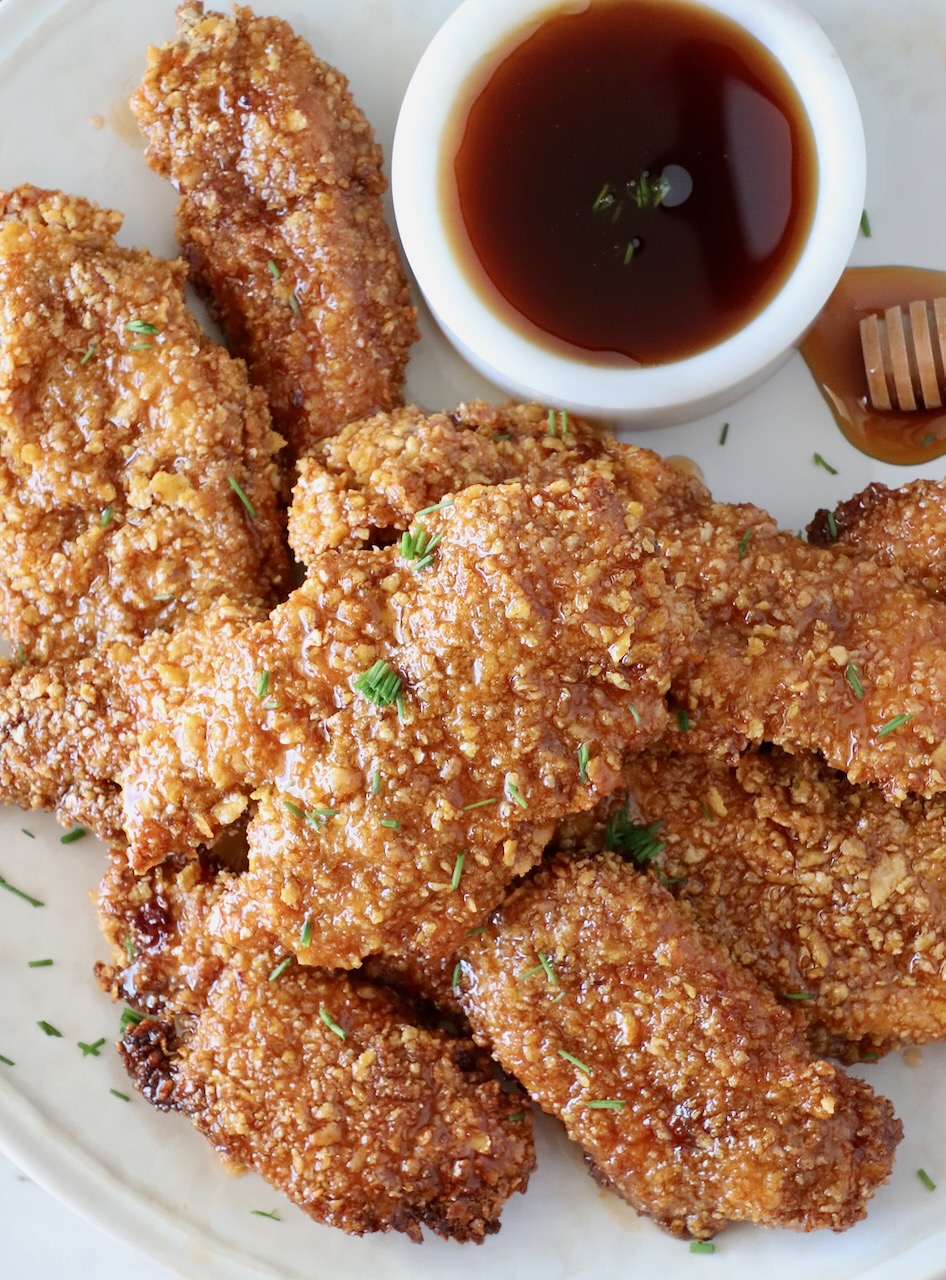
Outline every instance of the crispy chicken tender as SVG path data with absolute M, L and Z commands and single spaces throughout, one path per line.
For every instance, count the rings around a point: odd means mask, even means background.
M 399 404 L 408 349 L 417 338 L 416 316 L 379 199 L 385 188 L 379 147 L 342 74 L 319 59 L 285 22 L 235 6 L 232 17 L 206 11 L 195 3 L 180 6 L 176 40 L 149 52 L 148 70 L 131 106 L 148 141 L 147 160 L 160 175 L 170 178 L 181 195 L 178 211 L 180 240 L 194 281 L 222 325 L 232 350 L 247 360 L 253 380 L 266 390 L 276 427 L 288 438 L 291 458 L 305 454 L 315 441 L 354 418 Z
M 0 802 L 53 811 L 63 824 L 82 823 L 106 841 L 122 841 L 126 810 L 135 806 L 135 796 L 124 794 L 125 774 L 140 747 L 147 744 L 156 724 L 164 727 L 183 701 L 190 681 L 206 682 L 214 649 L 264 613 L 222 602 L 214 609 L 189 617 L 171 632 L 157 631 L 134 645 L 122 640 L 102 647 L 96 656 L 36 668 L 0 661 Z M 246 804 L 226 797 L 219 799 L 215 815 L 219 828 L 237 819 Z M 185 800 L 179 781 L 168 779 L 168 787 Z
M 876 788 L 854 787 L 814 756 L 747 752 L 735 768 L 705 758 L 658 749 L 628 760 L 624 774 L 632 809 L 626 819 L 621 799 L 566 825 L 565 845 L 592 850 L 605 842 L 631 853 L 647 827 L 646 863 L 693 912 L 700 926 L 804 1018 L 811 1044 L 819 1052 L 854 1062 L 905 1045 L 946 1038 L 946 873 L 941 860 L 946 841 L 946 803 L 912 799 L 891 807 Z
M 692 619 L 669 590 L 650 539 L 600 479 L 580 486 L 560 481 L 545 490 L 517 485 L 467 489 L 424 521 L 430 536 L 443 535 L 430 564 L 406 558 L 401 547 L 327 553 L 310 564 L 308 580 L 267 620 L 238 637 L 174 719 L 157 725 L 126 776 L 126 823 L 133 863 L 140 869 L 174 849 L 207 841 L 221 797 L 252 796 L 258 808 L 248 830 L 250 868 L 228 899 L 232 937 L 238 942 L 264 927 L 308 963 L 350 967 L 372 952 L 413 950 L 442 957 L 497 904 L 506 885 L 538 862 L 554 824 L 564 813 L 589 807 L 617 786 L 624 753 L 656 740 L 666 726 L 664 695 Z M 299 944 L 306 920 L 323 921 L 306 948 Z
M 139 637 L 156 628 L 168 629 L 227 595 L 233 600 L 270 604 L 288 584 L 288 558 L 275 496 L 277 473 L 273 457 L 281 441 L 271 429 L 262 394 L 248 385 L 245 368 L 204 337 L 184 304 L 184 264 L 165 262 L 114 243 L 122 216 L 78 198 L 25 186 L 0 196 L 0 628 L 27 661 L 75 658 L 111 639 Z M 232 485 L 239 485 L 254 515 L 241 502 Z
M 272 977 L 280 956 L 260 937 L 254 951 L 234 952 L 214 934 L 215 905 L 234 877 L 205 861 L 173 859 L 139 879 L 116 857 L 103 883 L 99 915 L 113 950 L 113 965 L 99 968 L 101 985 L 146 1014 L 148 1019 L 127 1031 L 120 1048 L 128 1070 L 146 1097 L 162 1109 L 182 1111 L 229 1162 L 254 1169 L 317 1220 L 357 1234 L 395 1229 L 419 1241 L 423 1224 L 445 1237 L 477 1241 L 498 1230 L 500 1210 L 512 1192 L 524 1190 L 534 1165 L 531 1117 L 522 1112 L 520 1096 L 505 1093 L 488 1068 L 488 1060 L 469 1042 L 419 1027 L 391 994 L 346 974 L 293 966 Z
M 807 529 L 809 541 L 817 545 L 831 547 L 896 568 L 907 581 L 922 587 L 936 597 L 946 598 L 946 485 L 941 481 L 918 479 L 894 489 L 875 482 L 831 512 L 819 510 Z
M 747 743 L 774 742 L 790 750 L 818 750 L 853 782 L 878 783 L 890 798 L 901 801 L 909 792 L 932 796 L 946 789 L 946 609 L 919 589 L 905 585 L 896 570 L 810 546 L 778 528 L 766 513 L 753 506 L 714 503 L 703 486 L 652 455 L 593 432 L 578 420 L 569 420 L 565 439 L 551 433 L 545 411 L 533 406 L 497 410 L 471 403 L 450 417 L 407 410 L 351 426 L 304 466 L 297 489 L 289 537 L 303 559 L 319 547 L 383 538 L 410 519 L 414 500 L 433 501 L 479 474 L 488 484 L 518 476 L 546 484 L 554 474 L 575 478 L 592 473 L 607 477 L 632 511 L 652 528 L 670 580 L 691 601 L 698 617 L 693 654 L 675 674 L 672 693 L 691 721 L 693 747 L 735 759 Z M 431 468 L 418 476 L 418 454 L 430 446 Z M 852 683 L 851 672 L 860 673 L 860 696 Z
M 570 1136 L 581 1143 L 598 1178 L 673 1234 L 709 1237 L 733 1220 L 800 1229 L 844 1229 L 864 1216 L 868 1199 L 890 1173 L 894 1148 L 903 1133 L 889 1103 L 839 1068 L 812 1057 L 789 1015 L 746 969 L 732 961 L 662 886 L 611 855 L 579 859 L 560 854 L 510 895 L 488 931 L 468 944 L 461 995 L 475 1034 L 545 1110 L 561 1117 Z

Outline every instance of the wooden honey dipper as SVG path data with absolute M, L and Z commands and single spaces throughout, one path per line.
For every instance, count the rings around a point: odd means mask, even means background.
M 942 407 L 946 393 L 946 298 L 937 298 L 933 301 L 917 300 L 905 305 L 887 308 L 882 315 L 871 314 L 860 321 L 860 331 L 862 350 L 871 404 L 877 410 L 912 410 Z

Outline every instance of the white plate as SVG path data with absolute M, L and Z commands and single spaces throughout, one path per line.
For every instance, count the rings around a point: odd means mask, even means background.
M 545 1280 L 637 1276 L 698 1277 L 723 1270 L 729 1280 L 811 1277 L 929 1280 L 942 1272 L 946 1235 L 942 1228 L 946 1175 L 946 1049 L 927 1049 L 922 1067 L 910 1069 L 897 1057 L 864 1072 L 895 1101 L 907 1129 L 894 1178 L 876 1197 L 867 1222 L 842 1236 L 799 1237 L 738 1228 L 719 1237 L 715 1259 L 697 1257 L 594 1187 L 579 1158 L 550 1123 L 540 1133 L 540 1168 L 526 1197 L 515 1197 L 505 1212 L 503 1231 L 477 1250 L 430 1240 L 420 1249 L 401 1238 L 352 1239 L 314 1225 L 253 1176 L 235 1180 L 222 1171 L 205 1142 L 179 1117 L 163 1117 L 138 1098 L 124 1103 L 108 1091 L 129 1091 L 115 1054 L 83 1058 L 76 1042 L 115 1038 L 118 1015 L 95 988 L 90 967 L 103 954 L 88 899 L 102 868 L 102 851 L 91 839 L 63 848 L 56 825 L 44 817 L 0 810 L 0 873 L 47 903 L 38 910 L 0 891 L 0 1050 L 16 1067 L 0 1066 L 0 1145 L 43 1185 L 103 1226 L 192 1280 L 308 1280 L 345 1275 L 357 1280 L 433 1280 L 451 1269 L 472 1280 L 539 1275 Z M 124 102 L 143 69 L 145 46 L 173 32 L 173 0 L 4 0 L 0 8 L 0 187 L 28 181 L 82 193 L 127 212 L 124 239 L 172 255 L 174 194 L 147 169 Z M 874 235 L 857 246 L 858 263 L 904 262 L 946 268 L 946 177 L 942 139 L 946 124 L 946 6 L 935 0 L 810 0 L 849 68 L 866 117 L 870 171 L 868 205 Z M 873 479 L 902 482 L 909 474 L 873 463 L 850 448 L 835 428 L 800 359 L 795 356 L 766 386 L 712 421 L 639 437 L 641 443 L 697 458 L 718 497 L 760 502 L 792 528 Z M 451 0 L 275 0 L 259 8 L 279 11 L 346 73 L 388 152 L 399 99 L 422 48 L 455 3 Z M 410 371 L 410 395 L 429 406 L 445 406 L 488 390 L 428 328 Z M 916 1177 L 917 1168 L 927 1169 L 943 1188 L 930 1194 Z M 816 449 L 839 470 L 835 478 L 812 463 Z M 47 1038 L 36 1024 L 42 1018 L 59 1028 L 63 1038 Z M 48 957 L 55 966 L 29 970 L 28 960 Z M 252 1216 L 278 1206 L 281 1222 Z M 726 446 L 717 443 L 723 419 L 731 423 Z M 98 131 L 88 123 L 96 114 L 107 121 Z

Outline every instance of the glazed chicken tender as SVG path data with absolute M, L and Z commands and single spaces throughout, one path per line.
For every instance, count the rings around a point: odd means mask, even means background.
M 140 637 L 156 628 L 169 628 L 227 595 L 234 601 L 270 604 L 288 587 L 288 559 L 275 498 L 277 437 L 272 431 L 262 395 L 248 385 L 245 368 L 204 337 L 184 304 L 184 267 L 115 244 L 121 215 L 60 193 L 25 187 L 0 195 L 0 517 L 0 626 L 23 662 L 79 657 L 111 639 Z
M 479 1241 L 499 1228 L 500 1211 L 511 1193 L 524 1190 L 534 1165 L 531 1118 L 516 1094 L 506 1093 L 488 1069 L 488 1060 L 469 1042 L 419 1027 L 392 994 L 348 974 L 284 965 L 262 936 L 253 951 L 232 952 L 214 933 L 214 907 L 233 876 L 209 862 L 177 858 L 138 879 L 121 860 L 114 860 L 102 888 L 99 917 L 113 947 L 114 965 L 100 967 L 101 984 L 148 1016 L 126 1031 L 120 1048 L 130 1073 L 146 1097 L 161 1109 L 181 1111 L 230 1163 L 254 1169 L 318 1221 L 352 1232 L 399 1230 L 420 1241 L 422 1225 L 450 1239 Z
M 341 73 L 320 60 L 286 23 L 237 6 L 229 17 L 195 3 L 180 6 L 176 40 L 150 52 L 148 70 L 131 104 L 148 141 L 148 163 L 179 190 L 179 235 L 192 278 L 222 326 L 232 350 L 247 359 L 252 379 L 265 390 L 277 429 L 287 438 L 293 460 L 350 420 L 399 404 L 406 360 L 418 333 L 408 288 L 380 202 L 385 188 L 380 150 Z
M 558 855 L 509 896 L 489 930 L 467 944 L 460 995 L 476 1036 L 544 1109 L 562 1118 L 569 1136 L 581 1143 L 596 1177 L 672 1233 L 707 1238 L 734 1220 L 806 1230 L 845 1228 L 865 1215 L 868 1200 L 889 1174 L 902 1129 L 887 1101 L 839 1068 L 813 1058 L 790 1016 L 744 967 L 733 962 L 661 885 L 609 854 L 591 859 Z

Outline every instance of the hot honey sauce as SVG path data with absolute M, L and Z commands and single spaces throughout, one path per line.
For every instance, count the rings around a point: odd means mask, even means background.
M 772 55 L 736 25 L 683 0 L 594 0 L 580 10 L 555 12 L 474 83 L 457 120 L 455 146 L 446 158 L 444 189 L 457 206 L 448 222 L 466 273 L 479 292 L 500 303 L 533 338 L 596 362 L 656 364 L 687 357 L 713 346 L 740 328 L 773 297 L 794 267 L 810 227 L 817 187 L 817 168 L 810 128 L 796 92 Z

